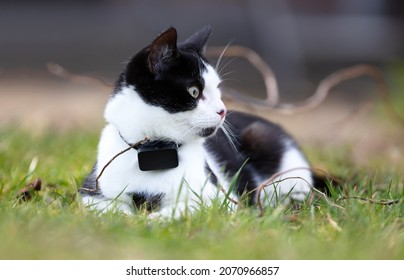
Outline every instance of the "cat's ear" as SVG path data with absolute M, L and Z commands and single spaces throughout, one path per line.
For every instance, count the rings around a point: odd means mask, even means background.
M 195 33 L 185 41 L 179 45 L 182 47 L 187 48 L 191 48 L 195 50 L 200 54 L 202 54 L 205 52 L 206 46 L 207 41 L 210 35 L 212 30 L 210 26 L 204 26 L 202 29 Z
M 153 41 L 148 47 L 149 52 L 148 57 L 148 65 L 150 72 L 156 74 L 164 70 L 165 67 L 174 59 L 178 56 L 177 41 L 177 32 L 175 28 L 171 27 L 163 32 L 156 38 Z

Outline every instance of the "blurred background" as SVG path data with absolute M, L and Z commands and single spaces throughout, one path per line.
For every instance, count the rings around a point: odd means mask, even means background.
M 168 1 L 126 0 L 60 0 L 56 1 L 36 0 L 0 0 L 0 7 L 0 64 L 2 69 L 11 71 L 21 69 L 42 69 L 46 62 L 54 61 L 76 72 L 92 72 L 114 79 L 120 70 L 122 62 L 150 42 L 150 40 L 167 27 L 174 26 L 179 30 L 180 41 L 208 23 L 214 29 L 209 45 L 225 45 L 229 43 L 246 46 L 256 50 L 274 69 L 281 81 L 303 80 L 317 66 L 323 71 L 329 71 L 338 67 L 359 62 L 383 64 L 388 63 L 404 55 L 404 2 L 399 0 L 277 0 L 269 1 L 251 0 L 197 1 L 175 0 Z
M 76 75 L 94 76 L 112 85 L 121 70 L 122 65 L 127 59 L 149 43 L 158 34 L 169 26 L 177 28 L 180 40 L 185 39 L 205 25 L 212 25 L 213 32 L 209 42 L 209 46 L 241 45 L 255 50 L 273 69 L 278 80 L 282 101 L 295 102 L 303 100 L 312 94 L 320 80 L 334 71 L 358 63 L 367 63 L 380 67 L 390 85 L 397 103 L 403 102 L 401 97 L 404 49 L 404 2 L 399 0 L 275 0 L 271 1 L 257 0 L 190 1 L 182 0 L 160 1 L 132 0 L 61 0 L 57 1 L 33 0 L 0 0 L 0 127 L 16 125 L 39 131 L 51 129 L 89 128 L 100 129 L 103 124 L 102 113 L 111 88 L 82 83 L 76 84 L 50 74 L 46 63 L 57 63 Z M 323 105 L 314 111 L 304 115 L 285 117 L 264 109 L 262 114 L 286 125 L 292 133 L 303 139 L 318 139 L 324 127 L 335 133 L 334 124 L 342 120 L 364 100 L 377 99 L 376 86 L 370 79 L 359 79 L 337 88 Z M 264 82 L 255 68 L 242 59 L 231 60 L 223 71 L 227 74 L 226 86 L 244 94 L 259 97 L 265 96 Z M 344 134 L 351 137 L 357 134 L 363 135 L 362 127 L 377 127 L 368 115 Z M 252 110 L 247 106 L 238 106 L 245 110 Z

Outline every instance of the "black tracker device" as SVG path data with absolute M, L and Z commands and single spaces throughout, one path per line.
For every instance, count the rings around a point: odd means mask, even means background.
M 141 171 L 145 171 L 160 170 L 176 168 L 178 165 L 178 144 L 174 142 L 164 141 L 151 141 L 142 145 L 137 149 L 138 153 L 138 159 L 139 167 Z

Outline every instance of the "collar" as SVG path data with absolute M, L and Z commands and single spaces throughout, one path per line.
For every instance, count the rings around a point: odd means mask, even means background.
M 138 145 L 136 145 L 132 144 L 125 139 L 120 132 L 118 132 L 121 139 L 129 146 L 136 150 L 138 150 L 142 147 L 147 146 L 151 146 L 162 147 L 166 146 L 179 148 L 183 145 L 174 141 L 162 140 L 164 139 L 158 140 L 149 140 Z M 147 137 L 146 137 L 145 139 L 151 139 Z
M 181 145 L 173 141 L 161 140 L 157 140 L 144 142 L 137 145 L 131 144 L 119 133 L 122 140 L 131 147 L 137 151 L 139 169 L 142 171 L 150 171 L 170 169 L 176 168 L 179 164 L 178 155 L 178 149 Z

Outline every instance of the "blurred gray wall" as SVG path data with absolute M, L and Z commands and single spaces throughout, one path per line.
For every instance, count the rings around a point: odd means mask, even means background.
M 327 73 L 340 67 L 359 62 L 372 63 L 382 66 L 404 56 L 404 1 L 396 0 L 330 0 L 326 1 L 306 0 L 279 0 L 267 1 L 261 0 L 188 1 L 184 0 L 160 1 L 134 0 L 100 1 L 54 1 L 34 0 L 26 1 L 0 0 L 0 70 L 7 73 L 24 69 L 44 70 L 46 62 L 56 62 L 70 70 L 80 73 L 94 73 L 113 80 L 117 76 L 125 60 L 150 42 L 156 35 L 169 26 L 176 26 L 181 41 L 206 24 L 212 25 L 213 31 L 209 45 L 225 45 L 230 42 L 236 45 L 243 45 L 255 49 L 273 67 L 285 91 L 294 92 L 300 81 L 318 73 Z

